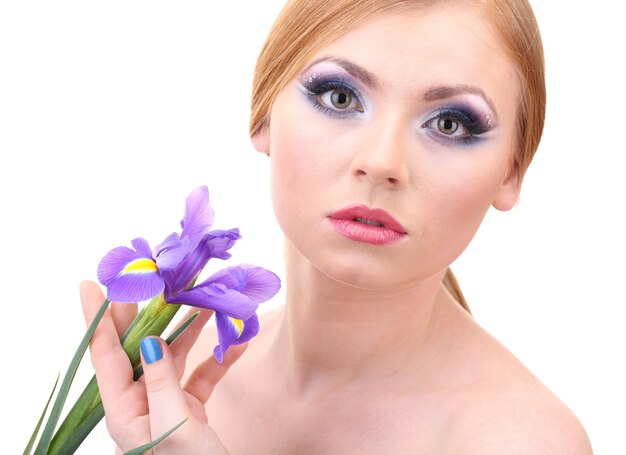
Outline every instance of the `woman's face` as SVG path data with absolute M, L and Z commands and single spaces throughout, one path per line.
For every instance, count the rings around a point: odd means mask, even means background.
M 353 30 L 317 53 L 304 69 L 279 95 L 273 105 L 265 148 L 270 152 L 272 167 L 272 199 L 278 222 L 293 247 L 322 273 L 341 282 L 364 288 L 401 288 L 442 271 L 459 256 L 474 235 L 490 205 L 502 210 L 512 208 L 517 198 L 517 177 L 509 171 L 515 137 L 515 116 L 520 90 L 513 66 L 488 22 L 472 9 L 456 5 L 432 8 L 399 14 L 385 14 Z

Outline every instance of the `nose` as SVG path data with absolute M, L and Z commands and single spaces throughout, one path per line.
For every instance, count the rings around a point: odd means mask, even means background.
M 373 121 L 364 127 L 364 132 L 351 164 L 351 173 L 357 178 L 370 181 L 374 185 L 383 185 L 389 188 L 399 188 L 407 184 L 409 180 L 409 174 L 407 166 L 407 128 L 403 126 L 404 122 L 400 118 L 393 116 L 387 116 L 377 121 Z

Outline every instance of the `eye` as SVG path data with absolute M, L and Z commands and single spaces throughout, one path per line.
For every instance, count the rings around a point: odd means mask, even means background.
M 446 135 L 453 135 L 458 129 L 460 125 L 458 121 L 453 119 L 444 117 L 440 117 L 437 122 L 437 127 L 440 132 Z
M 328 107 L 332 106 L 336 109 L 341 110 L 353 109 L 362 112 L 362 108 L 351 92 L 342 88 L 341 88 L 323 93 L 319 96 L 319 100 Z
M 364 109 L 359 92 L 355 87 L 338 76 L 332 76 L 318 75 L 314 78 L 309 78 L 302 83 L 305 93 L 314 107 L 323 113 L 332 117 L 347 117 L 364 112 Z
M 479 140 L 481 135 L 491 129 L 491 125 L 488 121 L 486 116 L 474 113 L 472 109 L 468 108 L 449 108 L 438 110 L 431 114 L 428 120 L 421 125 L 434 139 L 441 141 L 446 141 L 459 144 L 468 144 Z
M 465 119 L 460 119 L 459 115 L 448 113 L 440 113 L 433 117 L 422 126 L 431 130 L 433 134 L 437 134 L 443 136 L 447 139 L 461 139 L 467 137 L 471 137 L 472 135 L 466 126 L 469 122 Z

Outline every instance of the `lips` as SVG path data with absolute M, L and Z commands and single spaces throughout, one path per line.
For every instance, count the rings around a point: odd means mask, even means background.
M 380 209 L 373 209 L 363 205 L 354 205 L 338 210 L 330 215 L 330 219 L 341 220 L 346 220 L 358 222 L 370 226 L 387 228 L 401 234 L 406 234 L 406 231 L 400 223 L 388 213 L 384 210 Z
M 350 239 L 371 244 L 377 245 L 393 243 L 402 239 L 407 234 L 402 225 L 389 214 L 385 211 L 381 209 L 373 209 L 363 205 L 353 205 L 339 210 L 331 214 L 329 218 L 331 224 L 336 232 Z

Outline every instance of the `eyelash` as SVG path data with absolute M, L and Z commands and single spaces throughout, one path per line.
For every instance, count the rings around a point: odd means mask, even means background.
M 491 128 L 484 116 L 478 115 L 469 108 L 460 108 L 445 108 L 439 109 L 430 115 L 428 119 L 423 123 L 421 127 L 427 129 L 429 134 L 433 136 L 436 140 L 443 141 L 454 144 L 469 145 L 474 143 L 479 140 L 481 135 L 489 131 Z M 448 119 L 458 123 L 458 127 L 462 129 L 462 135 L 458 136 L 453 136 L 440 132 L 437 126 L 432 124 L 443 119 Z
M 302 82 L 307 95 L 316 109 L 329 116 L 334 117 L 339 117 L 343 118 L 350 117 L 363 112 L 363 104 L 361 101 L 361 95 L 355 87 L 344 80 L 336 77 L 325 77 L 319 74 L 315 79 Z M 334 108 L 321 100 L 321 97 L 325 94 L 339 90 L 349 93 L 352 97 L 352 101 L 357 103 L 358 107 L 350 109 L 340 109 Z

